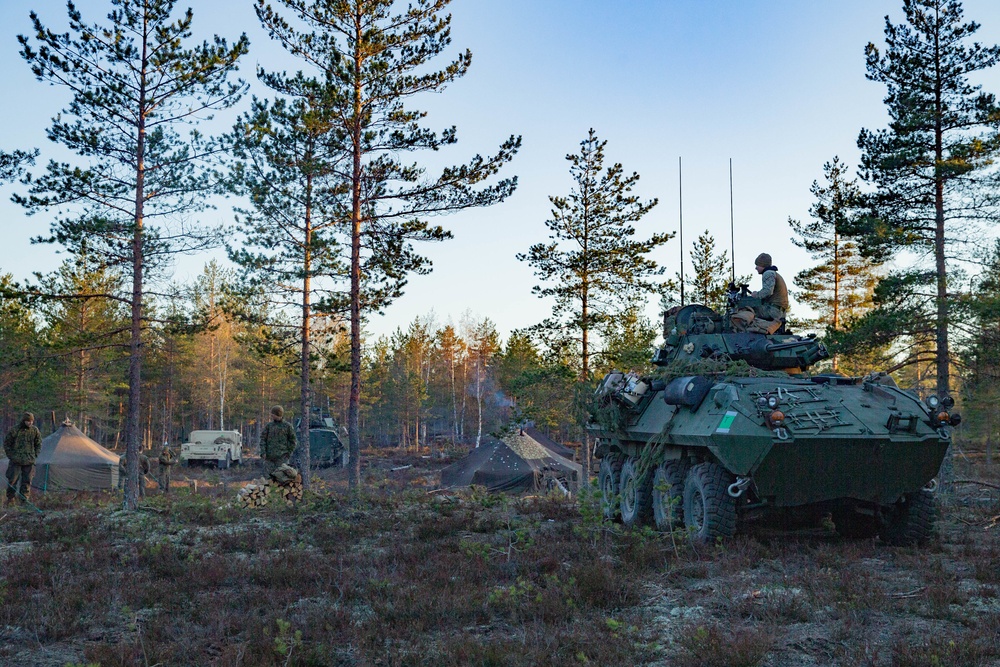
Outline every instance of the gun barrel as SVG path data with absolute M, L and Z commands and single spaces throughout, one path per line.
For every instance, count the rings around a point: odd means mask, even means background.
M 769 343 L 765 346 L 765 350 L 769 352 L 796 348 L 801 347 L 805 347 L 818 344 L 812 339 L 803 339 L 801 340 L 791 341 L 783 343 Z

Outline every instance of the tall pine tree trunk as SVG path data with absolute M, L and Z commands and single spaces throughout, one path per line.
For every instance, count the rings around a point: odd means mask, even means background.
M 139 484 L 145 484 L 140 471 L 139 455 L 141 450 L 140 441 L 142 346 L 143 252 L 143 217 L 145 164 L 144 159 L 146 136 L 146 85 L 147 41 L 143 38 L 142 75 L 139 85 L 136 155 L 136 181 L 134 223 L 132 243 L 132 283 L 129 369 L 128 373 L 129 397 L 125 423 L 126 474 L 124 507 L 134 511 L 138 506 Z
M 946 111 L 942 97 L 942 82 L 940 44 L 940 33 L 936 30 L 935 35 L 935 197 L 935 231 L 934 248 L 937 276 L 936 292 L 937 308 L 937 330 L 936 334 L 937 350 L 936 361 L 937 379 L 936 388 L 938 396 L 945 396 L 950 391 L 950 360 L 948 334 L 948 310 L 945 247 L 944 178 L 942 173 L 943 163 L 943 131 L 942 120 Z M 940 22 L 939 12 L 936 20 Z
M 349 477 L 349 490 L 360 490 L 360 443 L 359 420 L 361 368 L 360 259 L 361 211 L 360 191 L 362 184 L 361 144 L 362 106 L 361 67 L 361 53 L 356 50 L 354 56 L 354 82 L 353 117 L 351 121 L 353 159 L 351 189 L 352 199 L 351 222 L 351 260 L 350 317 L 351 359 L 351 381 L 348 418 L 350 460 Z M 362 7 L 358 5 L 355 14 L 355 38 L 360 44 L 362 36 Z
M 300 429 L 299 444 L 295 454 L 295 462 L 300 471 L 305 489 L 309 489 L 311 457 L 310 444 L 311 394 L 310 378 L 311 374 L 311 289 L 312 253 L 311 244 L 313 239 L 312 220 L 312 176 L 308 175 L 306 180 L 305 225 L 303 267 L 300 381 Z

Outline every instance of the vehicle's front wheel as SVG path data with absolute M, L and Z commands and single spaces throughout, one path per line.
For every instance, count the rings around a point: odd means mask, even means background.
M 685 480 L 683 499 L 683 508 L 685 525 L 693 541 L 704 543 L 714 542 L 718 538 L 725 538 L 734 535 L 736 526 L 736 510 L 735 499 L 728 494 L 727 489 L 734 480 L 733 476 L 720 465 L 706 462 L 695 465 L 690 470 Z
M 652 516 L 652 495 L 653 475 L 647 470 L 640 478 L 639 461 L 634 457 L 628 457 L 622 465 L 619 484 L 620 496 L 620 510 L 623 524 L 631 527 L 644 523 L 648 523 Z
M 905 494 L 903 498 L 886 511 L 884 515 L 884 524 L 880 533 L 883 540 L 892 546 L 921 546 L 928 542 L 932 534 L 937 512 L 935 497 L 930 491 L 921 490 L 917 492 Z
M 654 521 L 658 530 L 669 531 L 683 527 L 683 494 L 685 479 L 688 468 L 687 463 L 681 460 L 672 460 L 659 465 L 654 472 L 652 494 L 652 509 Z
M 601 496 L 601 507 L 603 516 L 607 519 L 617 519 L 619 515 L 619 484 L 622 462 L 620 457 L 613 455 L 609 455 L 602 458 L 599 470 L 598 479 Z

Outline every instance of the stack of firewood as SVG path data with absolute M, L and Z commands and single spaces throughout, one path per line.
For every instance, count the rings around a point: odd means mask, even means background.
M 269 501 L 274 502 L 284 501 L 289 506 L 302 499 L 303 495 L 302 477 L 298 470 L 286 464 L 279 467 L 271 473 L 270 479 L 260 479 L 251 481 L 238 492 L 236 501 L 244 507 L 253 508 L 267 505 Z
M 277 494 L 278 500 L 284 500 L 290 507 L 294 502 L 301 501 L 303 496 L 303 488 L 302 477 L 298 470 L 286 464 L 283 464 L 270 474 L 270 481 L 272 489 L 272 494 Z
M 268 497 L 271 492 L 271 482 L 262 478 L 253 480 L 239 490 L 236 499 L 238 504 L 247 508 L 254 508 L 264 506 L 268 504 Z

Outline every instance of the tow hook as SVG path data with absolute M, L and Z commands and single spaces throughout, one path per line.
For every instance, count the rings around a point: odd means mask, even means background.
M 750 484 L 752 481 L 750 477 L 742 477 L 737 479 L 737 481 L 730 485 L 727 490 L 729 496 L 735 498 L 739 498 Z
M 939 484 L 937 478 L 932 478 L 922 489 L 934 494 L 938 488 Z

